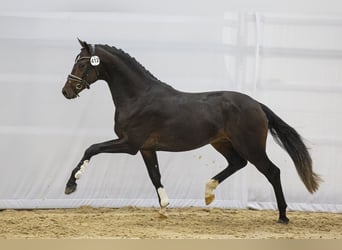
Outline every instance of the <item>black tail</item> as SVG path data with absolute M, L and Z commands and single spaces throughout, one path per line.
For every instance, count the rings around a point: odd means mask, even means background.
M 315 192 L 318 188 L 321 181 L 320 176 L 313 172 L 312 167 L 312 160 L 310 155 L 301 137 L 296 130 L 287 124 L 266 106 L 260 103 L 261 106 L 268 119 L 268 124 L 270 132 L 276 141 L 280 146 L 286 150 L 292 159 L 296 167 L 298 173 L 301 179 L 308 190 L 311 193 Z

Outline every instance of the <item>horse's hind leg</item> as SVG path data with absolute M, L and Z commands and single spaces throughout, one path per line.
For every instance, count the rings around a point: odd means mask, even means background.
M 286 224 L 290 221 L 286 216 L 286 210 L 287 204 L 286 204 L 282 189 L 280 176 L 280 172 L 279 168 L 272 163 L 267 156 L 265 148 L 266 148 L 266 139 L 267 133 L 259 130 L 253 133 L 245 133 L 239 138 L 240 143 L 239 152 L 241 152 L 247 160 L 253 164 L 268 180 L 271 184 L 274 190 L 277 202 L 279 213 L 279 218 L 278 222 Z M 257 126 L 254 127 L 258 128 Z M 248 135 L 248 137 L 245 136 Z
M 165 209 L 169 204 L 169 200 L 164 188 L 162 184 L 161 183 L 161 176 L 158 163 L 157 156 L 155 151 L 141 150 L 140 151 L 148 171 L 148 173 L 153 184 L 157 192 L 161 209 L 159 213 L 163 216 L 166 216 Z
M 286 215 L 286 210 L 287 206 L 283 193 L 280 176 L 280 169 L 269 160 L 266 154 L 265 152 L 262 156 L 262 154 L 258 155 L 262 157 L 255 161 L 251 160 L 251 161 L 262 174 L 264 174 L 273 187 L 275 194 L 277 202 L 277 204 L 279 212 L 279 218 L 278 222 L 281 223 L 286 224 L 290 221 L 289 220 Z
M 220 183 L 240 169 L 247 165 L 247 160 L 243 159 L 234 149 L 229 141 L 221 141 L 210 144 L 215 148 L 215 149 L 225 157 L 228 162 L 229 165 L 222 171 L 212 178 L 206 183 L 205 196 L 205 201 L 206 205 L 209 205 L 215 198 L 215 196 L 213 192 Z

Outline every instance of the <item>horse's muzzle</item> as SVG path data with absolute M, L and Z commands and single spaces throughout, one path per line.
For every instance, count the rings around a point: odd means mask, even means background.
M 68 92 L 67 88 L 63 88 L 62 90 L 62 94 L 66 97 L 65 98 L 69 99 L 73 99 L 77 97 L 77 95 L 73 92 L 75 91 L 69 90 Z

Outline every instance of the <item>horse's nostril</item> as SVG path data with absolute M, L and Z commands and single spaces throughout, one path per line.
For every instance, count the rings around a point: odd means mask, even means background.
M 67 93 L 65 89 L 64 90 L 63 88 L 62 93 L 65 97 L 67 97 Z

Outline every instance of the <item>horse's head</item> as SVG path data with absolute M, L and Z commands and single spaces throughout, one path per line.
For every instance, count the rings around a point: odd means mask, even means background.
M 98 71 L 97 67 L 100 63 L 100 59 L 95 53 L 95 45 L 88 45 L 85 41 L 78 40 L 82 47 L 81 52 L 77 56 L 73 67 L 71 72 L 68 76 L 67 80 L 62 90 L 63 95 L 68 99 L 72 99 L 77 97 L 80 92 L 86 88 L 90 89 L 90 84 L 91 84 L 98 80 Z

